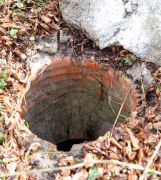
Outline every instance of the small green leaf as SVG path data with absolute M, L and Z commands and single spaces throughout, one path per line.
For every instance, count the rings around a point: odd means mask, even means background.
M 126 78 L 124 74 L 122 72 L 119 77 L 119 80 L 125 80 Z
M 40 6 L 44 6 L 46 2 L 46 0 L 40 0 L 38 1 L 39 5 Z
M 0 4 L 2 4 L 4 1 L 5 0 L 0 0 Z
M 89 171 L 88 176 L 88 180 L 94 180 L 100 175 L 97 168 L 94 166 L 90 168 Z
M 15 2 L 16 6 L 20 9 L 23 9 L 24 8 L 24 4 L 21 0 L 17 0 L 16 4 Z
M 0 79 L 6 80 L 7 79 L 5 70 L 3 70 L 0 75 Z
M 159 84 L 157 84 L 156 87 L 159 92 L 161 89 L 161 85 Z
M 0 79 L 0 89 L 4 89 L 7 85 L 7 84 L 4 79 Z
M 11 38 L 17 38 L 18 29 L 13 28 L 13 29 L 10 30 L 10 34 L 9 32 Z
M 5 144 L 2 146 L 6 149 L 7 149 L 11 146 L 8 144 L 9 143 Z
M 3 159 L 1 157 L 0 159 L 0 164 L 4 163 L 3 162 Z
M 1 136 L 0 139 L 0 144 L 1 144 L 6 141 L 8 137 L 7 134 L 5 134 Z
M 131 59 L 127 58 L 124 59 L 126 65 L 129 66 L 131 66 L 133 63 Z
M 3 110 L 3 107 L 1 105 L 0 108 L 0 114 Z
M 14 11 L 12 14 L 12 17 L 16 17 L 17 15 L 18 14 Z
M 108 103 L 111 103 L 112 98 L 109 94 L 108 97 Z
M 16 0 L 12 3 L 11 4 L 11 8 L 15 10 L 16 9 L 20 9 L 21 10 L 25 8 L 25 5 L 23 1 L 21 0 Z
M 26 120 L 26 123 L 25 123 L 28 129 L 29 129 L 29 124 Z
M 25 161 L 26 159 L 28 161 L 32 159 L 31 155 L 26 155 L 25 157 Z
M 4 130 L 4 128 L 2 127 L 0 127 L 0 132 L 3 132 Z

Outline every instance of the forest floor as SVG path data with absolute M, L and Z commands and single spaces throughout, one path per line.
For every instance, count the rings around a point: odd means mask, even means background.
M 57 0 L 50 1 L 38 0 L 34 1 L 28 0 L 24 1 L 18 0 L 0 0 L 0 90 L 0 179 L 34 179 L 34 173 L 53 172 L 54 179 L 72 179 L 79 180 L 87 179 L 91 180 L 98 179 L 126 179 L 130 180 L 150 178 L 151 179 L 161 179 L 161 87 L 161 68 L 149 63 L 149 68 L 154 78 L 154 82 L 149 89 L 145 91 L 141 85 L 143 96 L 142 101 L 142 105 L 139 111 L 132 112 L 130 117 L 128 123 L 119 125 L 112 130 L 112 134 L 108 132 L 97 140 L 84 145 L 83 150 L 83 162 L 78 162 L 74 157 L 63 154 L 58 163 L 58 167 L 51 169 L 35 169 L 31 162 L 32 158 L 37 151 L 37 147 L 34 143 L 29 146 L 21 146 L 17 138 L 17 123 L 19 120 L 20 103 L 24 95 L 24 91 L 26 87 L 30 71 L 26 63 L 27 56 L 26 49 L 33 47 L 37 39 L 49 36 L 53 33 L 58 32 L 62 29 L 66 29 L 73 37 L 72 42 L 69 42 L 69 46 L 73 48 L 75 57 L 80 56 L 86 48 L 91 48 L 97 51 L 100 51 L 84 34 L 74 29 L 65 23 L 62 18 L 58 6 Z M 100 53 L 109 52 L 109 60 L 105 62 L 105 57 L 102 61 L 116 69 L 124 71 L 133 65 L 133 60 L 124 62 L 126 58 L 131 59 L 132 54 L 120 47 L 110 47 Z M 141 61 L 138 57 L 136 61 Z M 22 130 L 20 135 L 23 136 Z

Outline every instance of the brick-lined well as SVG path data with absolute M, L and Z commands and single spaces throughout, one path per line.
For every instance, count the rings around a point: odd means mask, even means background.
M 105 133 L 105 132 L 111 128 L 122 103 L 130 87 L 132 88 L 123 108 L 122 115 L 118 120 L 123 120 L 130 112 L 136 108 L 137 104 L 137 99 L 135 95 L 135 86 L 131 86 L 131 82 L 126 78 L 120 72 L 105 68 L 103 65 L 98 64 L 93 61 L 85 60 L 79 63 L 74 62 L 69 58 L 55 58 L 52 62 L 36 79 L 32 81 L 31 86 L 25 96 L 25 100 L 22 107 L 23 111 L 23 117 L 29 124 L 30 130 L 40 138 L 44 139 L 56 144 L 73 139 L 94 140 Z

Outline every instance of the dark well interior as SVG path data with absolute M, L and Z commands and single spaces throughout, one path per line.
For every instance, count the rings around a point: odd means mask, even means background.
M 23 117 L 29 124 L 30 130 L 40 138 L 51 142 L 58 145 L 58 149 L 62 150 L 61 145 L 65 147 L 65 142 L 75 142 L 83 140 L 94 140 L 105 133 L 105 132 L 111 128 L 122 103 L 130 87 L 130 81 L 125 78 L 122 78 L 121 74 L 109 69 L 105 70 L 98 64 L 91 62 L 76 64 L 70 62 L 70 60 L 57 60 L 45 69 L 44 72 L 38 75 L 36 79 L 32 81 L 31 86 L 25 96 L 25 100 L 22 106 L 23 112 Z M 134 89 L 132 88 L 123 108 L 120 119 L 124 119 L 135 107 L 136 100 L 134 94 Z

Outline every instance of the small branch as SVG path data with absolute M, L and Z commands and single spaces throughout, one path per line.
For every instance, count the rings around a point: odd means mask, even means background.
M 39 169 L 35 169 L 31 170 L 18 172 L 12 173 L 6 173 L 2 175 L 3 174 L 0 174 L 0 178 L 15 176 L 18 176 L 31 173 L 37 173 L 48 172 L 52 172 L 64 170 L 70 170 L 83 167 L 84 166 L 91 163 L 98 164 L 117 164 L 117 165 L 125 167 L 129 169 L 132 169 L 144 171 L 145 169 L 144 167 L 138 164 L 135 164 L 123 162 L 116 160 L 91 160 L 93 161 L 89 161 L 81 163 L 80 163 L 73 165 L 69 166 L 65 166 L 52 168 Z M 161 172 L 151 169 L 148 169 L 147 167 L 146 172 L 148 173 L 152 172 L 158 175 L 161 175 Z
M 143 180 L 146 179 L 146 174 L 148 173 L 148 169 L 149 167 L 152 163 L 154 159 L 158 153 L 159 150 L 161 146 L 161 139 L 160 141 L 156 147 L 155 152 L 154 150 L 153 154 L 147 164 L 142 175 L 139 180 Z
M 122 110 L 126 100 L 131 90 L 132 85 L 131 85 L 127 93 L 126 94 L 126 95 L 122 103 L 116 118 L 114 122 L 112 130 L 111 135 L 112 136 L 114 128 L 115 127 L 117 122 Z

